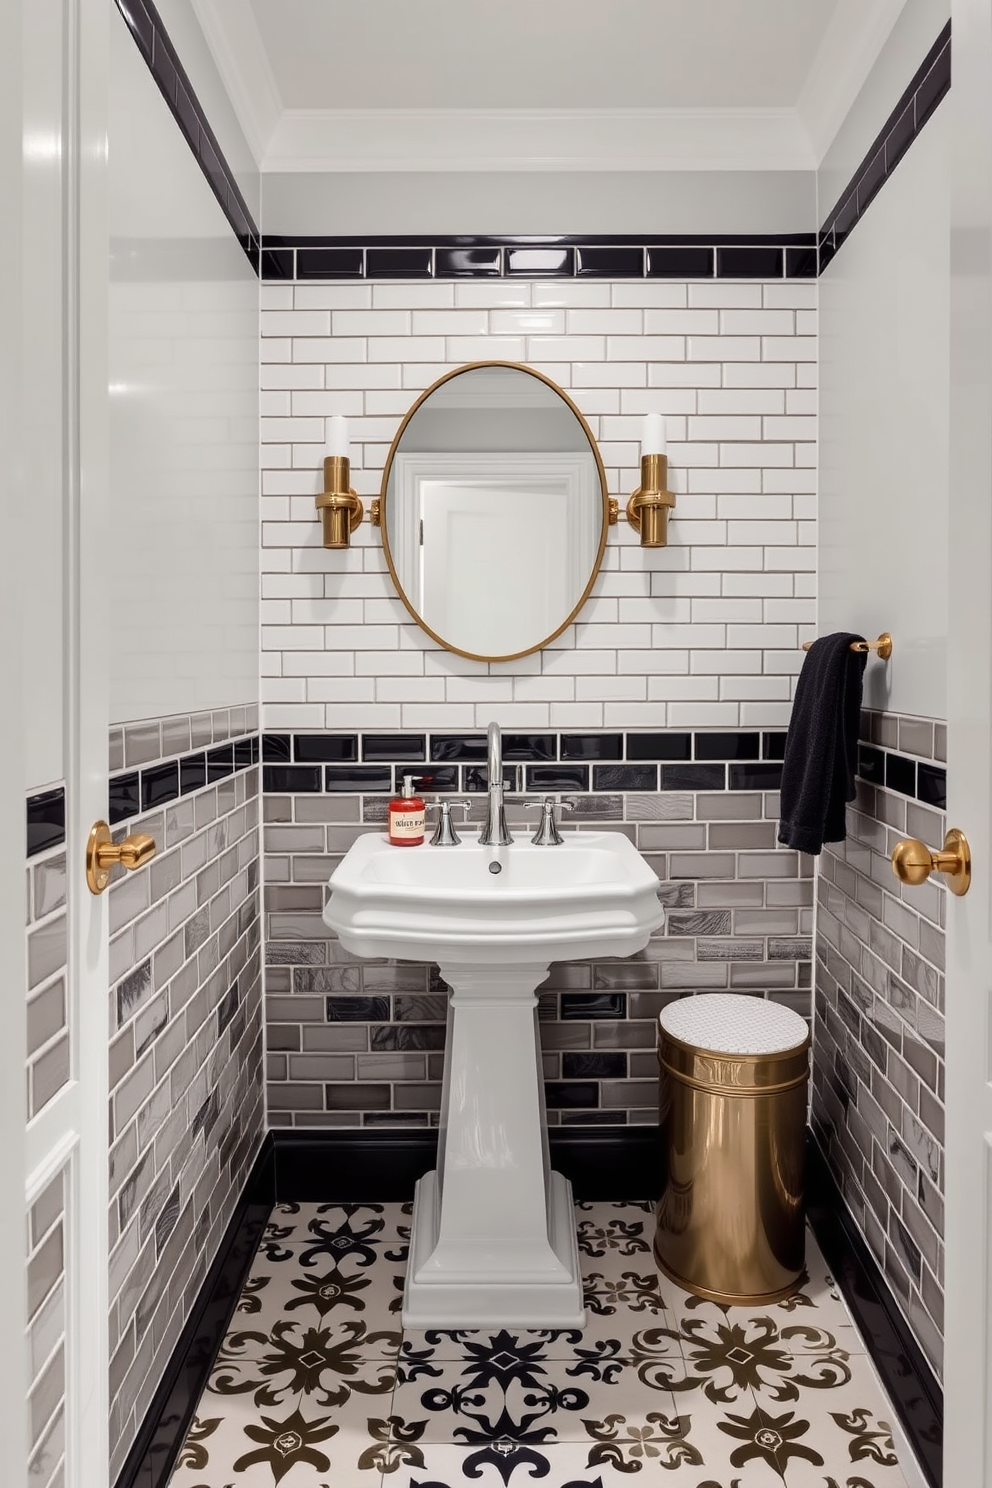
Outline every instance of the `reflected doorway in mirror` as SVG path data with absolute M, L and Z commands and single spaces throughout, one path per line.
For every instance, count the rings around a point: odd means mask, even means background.
M 591 592 L 602 561 L 610 513 L 604 468 L 590 428 L 571 400 L 544 375 L 517 364 L 492 362 L 455 369 L 426 391 L 406 415 L 391 448 L 382 483 L 381 526 L 386 561 L 400 597 L 420 626 L 442 647 L 477 660 L 507 662 L 540 649 L 572 623 Z

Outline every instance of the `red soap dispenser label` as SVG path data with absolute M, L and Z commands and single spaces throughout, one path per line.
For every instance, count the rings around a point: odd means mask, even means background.
M 390 804 L 388 819 L 388 831 L 389 841 L 395 845 L 416 845 L 423 842 L 425 834 L 425 809 L 422 802 L 405 799 Z

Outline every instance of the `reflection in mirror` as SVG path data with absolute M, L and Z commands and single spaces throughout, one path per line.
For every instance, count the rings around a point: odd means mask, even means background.
M 507 660 L 540 648 L 567 625 L 585 599 L 598 570 L 605 541 L 608 506 L 602 465 L 585 422 L 564 395 L 541 375 L 509 364 L 490 363 L 459 370 L 429 389 L 407 417 L 391 450 L 383 485 L 382 524 L 387 560 L 401 596 L 421 625 L 445 647 L 483 660 Z

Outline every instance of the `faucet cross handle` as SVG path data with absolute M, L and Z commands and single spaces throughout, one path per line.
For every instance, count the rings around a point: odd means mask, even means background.
M 452 807 L 460 807 L 464 809 L 466 816 L 471 807 L 471 800 L 453 801 L 437 797 L 434 801 L 428 803 L 429 807 L 439 807 L 439 814 L 437 824 L 431 840 L 431 846 L 449 846 L 458 845 L 461 840 L 452 823 L 450 813 Z
M 525 810 L 542 810 L 543 814 L 540 825 L 531 840 L 535 845 L 561 845 L 563 841 L 555 814 L 556 809 L 570 811 L 574 809 L 573 803 L 566 801 L 556 802 L 553 797 L 547 796 L 542 801 L 526 803 Z

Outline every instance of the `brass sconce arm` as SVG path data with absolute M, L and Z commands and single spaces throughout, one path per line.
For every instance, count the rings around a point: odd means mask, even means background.
M 350 535 L 362 521 L 364 510 L 362 501 L 350 486 L 350 461 L 347 456 L 326 456 L 323 462 L 324 490 L 314 500 L 322 522 L 324 548 L 347 548 L 350 544 Z
M 675 494 L 667 489 L 667 474 L 668 460 L 666 454 L 646 454 L 641 456 L 641 483 L 628 500 L 626 510 L 627 522 L 639 532 L 641 547 L 667 546 L 669 513 L 675 508 Z

